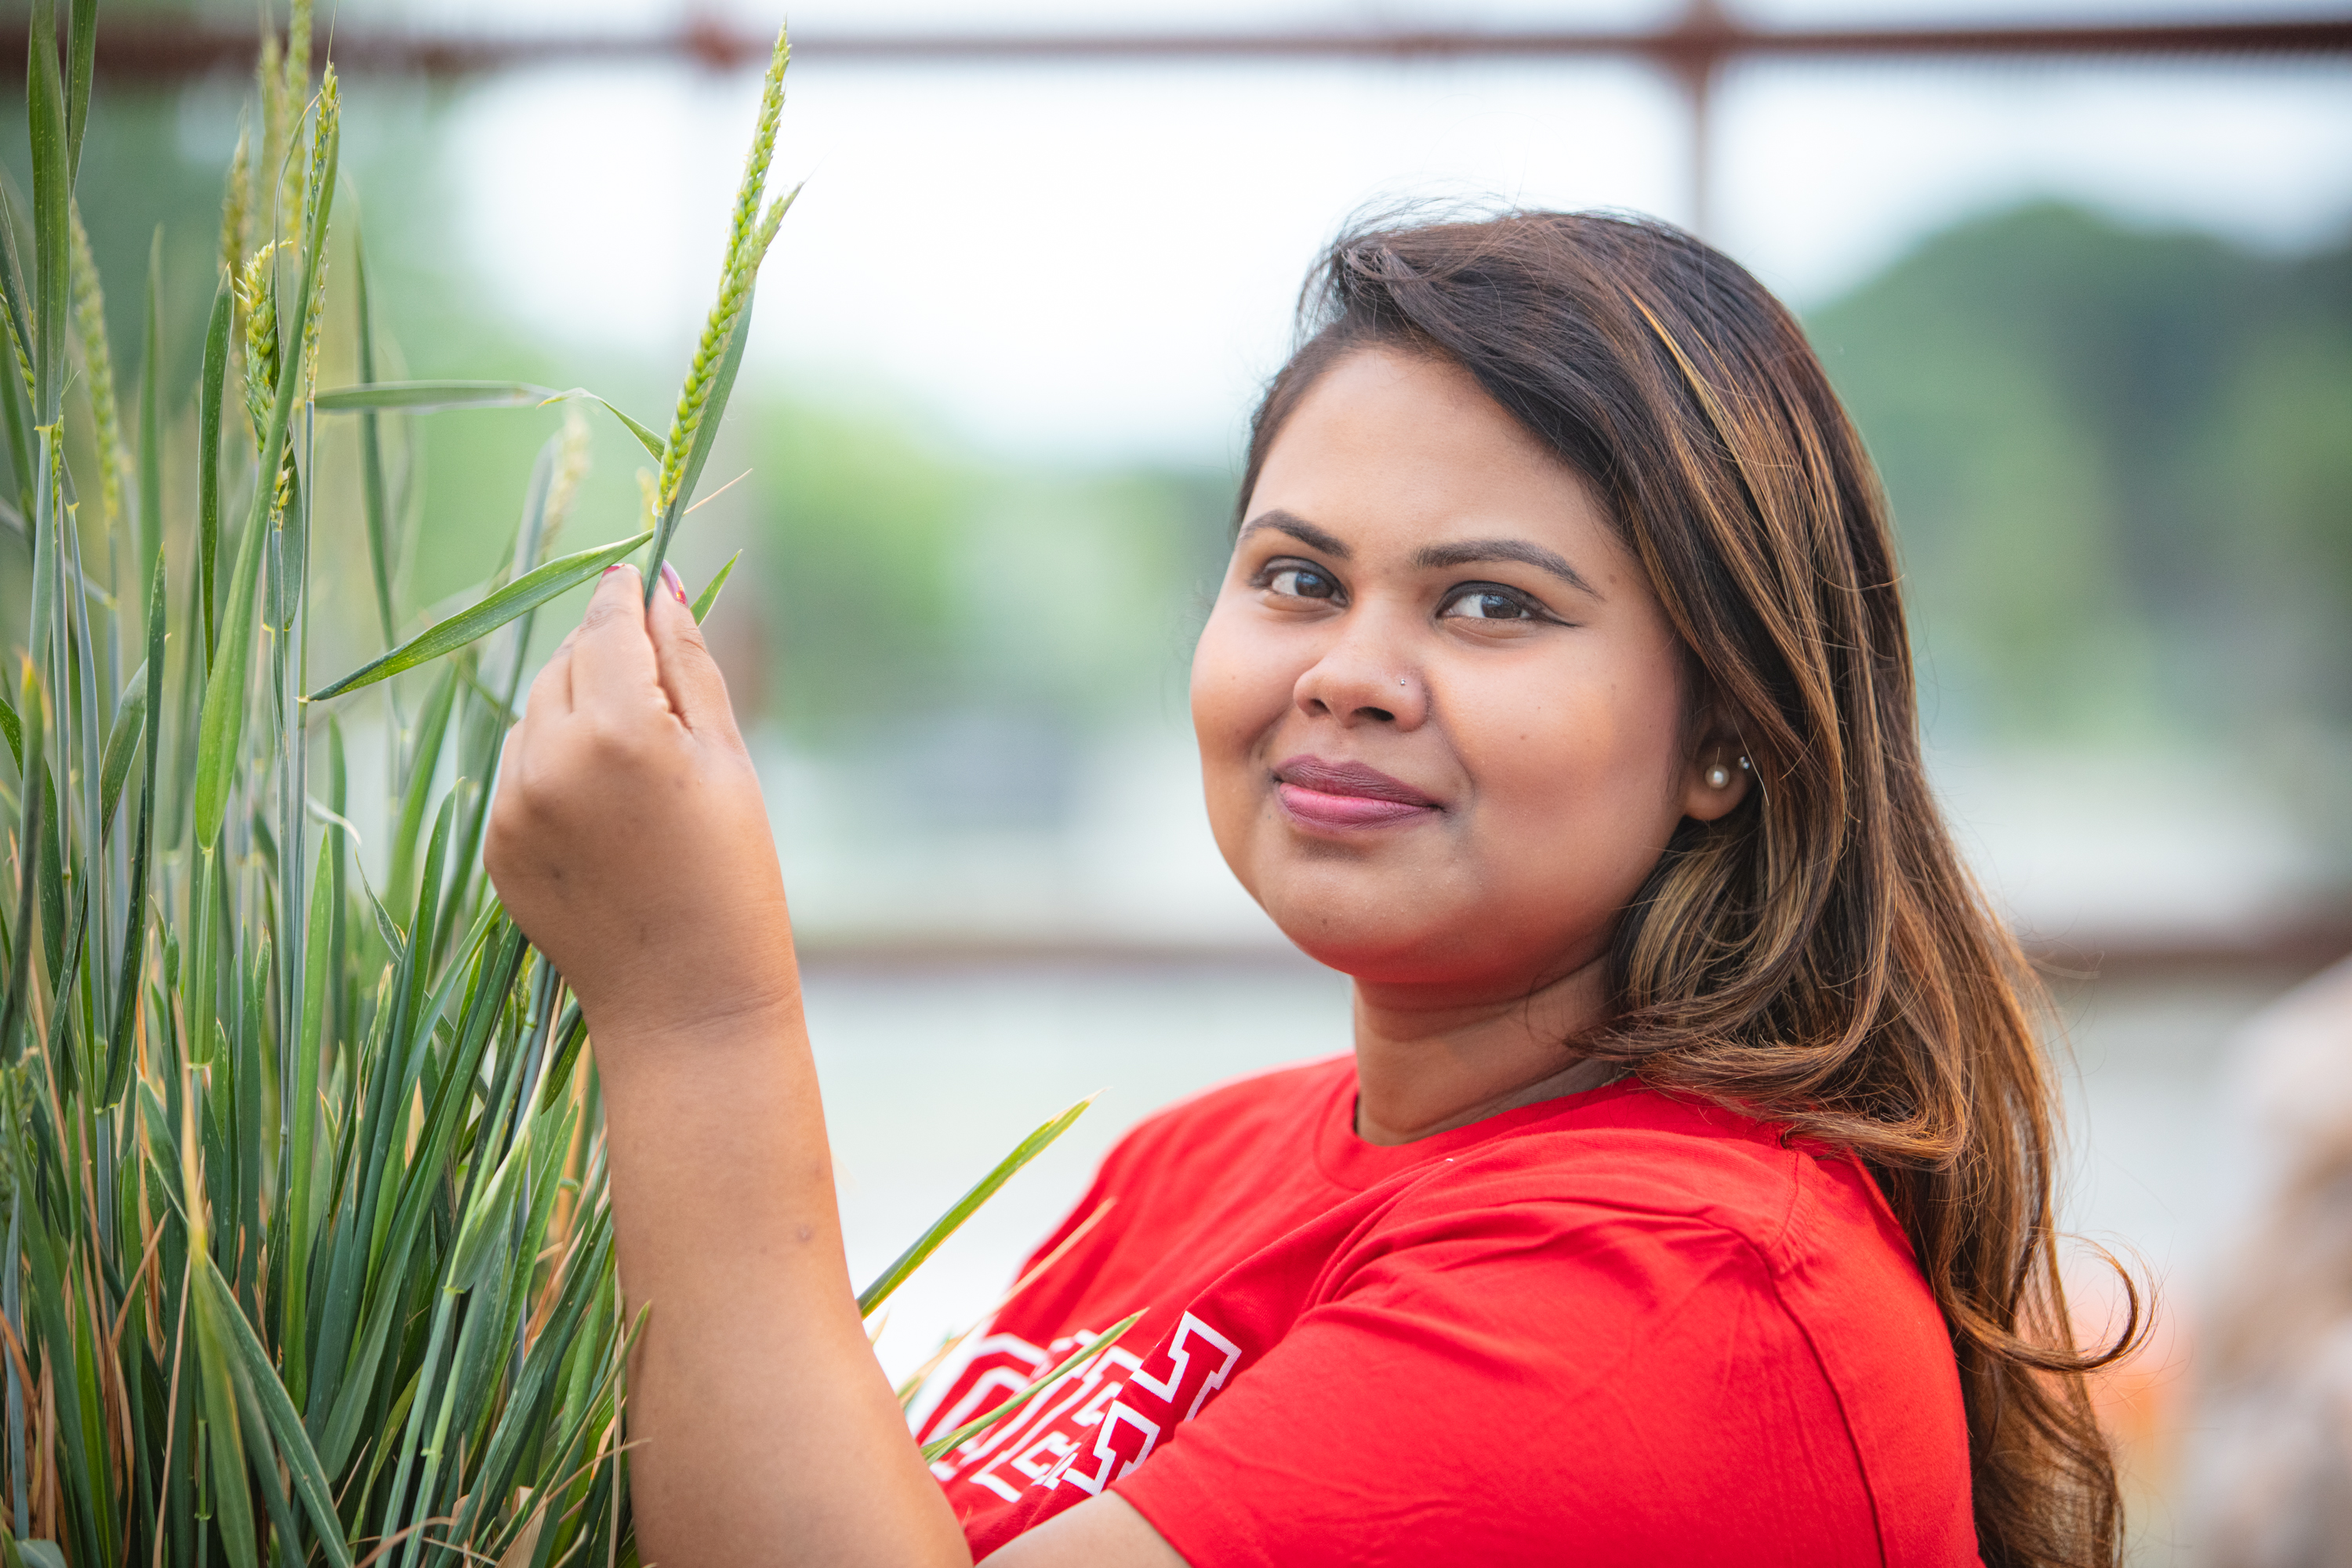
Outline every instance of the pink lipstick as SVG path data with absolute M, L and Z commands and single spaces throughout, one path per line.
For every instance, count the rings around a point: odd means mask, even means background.
M 1306 753 L 1285 761 L 1276 771 L 1282 805 L 1301 826 L 1327 830 L 1381 827 L 1434 816 L 1443 809 L 1437 801 L 1401 781 L 1360 763 L 1333 763 Z

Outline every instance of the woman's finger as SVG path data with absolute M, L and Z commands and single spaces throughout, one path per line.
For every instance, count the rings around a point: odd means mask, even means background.
M 573 707 L 572 682 L 572 655 L 580 633 L 577 626 L 567 635 L 531 682 L 520 724 L 544 711 L 550 718 L 568 715 Z
M 659 679 L 672 707 L 691 731 L 700 734 L 715 730 L 734 733 L 733 713 L 723 677 L 711 655 L 685 596 L 683 584 L 666 562 L 661 570 L 662 580 L 648 613 L 648 627 L 658 663 Z
M 571 658 L 572 705 L 575 711 L 601 710 L 611 714 L 635 714 L 650 702 L 667 707 L 660 687 L 653 647 L 646 635 L 640 577 L 635 566 L 624 564 L 608 570 L 598 583 L 581 624 Z

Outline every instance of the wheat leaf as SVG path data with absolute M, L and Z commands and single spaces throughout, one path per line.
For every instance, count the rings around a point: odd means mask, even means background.
M 198 443 L 198 598 L 200 602 L 205 659 L 209 662 L 215 650 L 215 573 L 221 511 L 220 472 L 223 408 L 234 316 L 234 299 L 226 282 L 217 289 L 205 341 L 199 398 Z
M 921 1447 L 921 1455 L 926 1461 L 934 1460 L 1013 1414 L 1047 1389 L 1076 1372 L 1113 1345 L 1145 1315 L 1139 1310 L 1087 1343 L 1065 1361 L 982 1415 Z
M 424 413 L 476 408 L 533 407 L 562 395 L 545 387 L 520 382 L 466 380 L 431 380 L 422 381 L 370 383 L 320 391 L 314 395 L 313 405 L 322 413 L 382 410 Z
M 120 795 L 144 730 L 148 696 L 148 666 L 142 663 L 126 684 L 121 695 L 102 757 L 100 823 L 101 833 L 110 825 Z
M 575 387 L 563 392 L 552 394 L 542 401 L 549 403 L 568 400 L 581 400 L 593 403 L 606 410 L 630 432 L 657 462 L 664 457 L 665 442 L 661 437 L 626 414 L 608 400 L 584 388 Z
M 35 422 L 37 427 L 53 425 L 60 416 L 67 370 L 65 343 L 70 285 L 68 217 L 71 174 L 68 164 L 66 109 L 58 70 L 55 0 L 39 0 L 29 29 L 28 116 L 32 171 L 36 266 L 34 319 Z
M 326 700 L 388 678 L 456 650 L 592 578 L 644 545 L 652 536 L 650 531 L 634 538 L 551 561 L 344 678 L 310 694 L 306 701 Z
M 693 616 L 698 625 L 707 619 L 741 556 L 743 552 L 740 550 L 727 561 L 698 596 L 691 606 Z
M 328 1479 L 299 1417 L 266 1351 L 209 1257 L 200 1259 L 198 1289 L 214 1315 L 215 1326 L 240 1363 L 245 1381 L 264 1418 L 330 1562 L 339 1568 L 351 1568 L 352 1559 Z
M 393 552 L 390 540 L 390 513 L 383 460 L 379 414 L 375 407 L 362 408 L 361 426 L 362 494 L 369 543 L 370 562 L 382 634 L 386 644 L 391 642 L 396 622 L 392 602 Z M 365 251 L 360 233 L 354 232 L 353 242 L 359 371 L 363 384 L 375 383 L 374 325 Z
M 1093 1096 L 1076 1103 L 1035 1130 L 922 1235 L 856 1299 L 862 1318 L 870 1315 L 949 1237 L 1010 1178 L 1058 1139 L 1093 1102 Z

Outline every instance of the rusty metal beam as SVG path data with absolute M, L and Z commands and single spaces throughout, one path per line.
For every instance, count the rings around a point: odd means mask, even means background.
M 1703 80 L 1726 63 L 1745 58 L 2352 58 L 2352 17 L 2030 27 L 1907 27 L 1765 31 L 1748 28 L 1703 5 L 1675 26 L 1653 31 L 1508 30 L 1417 27 L 1206 32 L 811 32 L 795 38 L 795 53 L 811 59 L 899 63 L 978 61 L 1172 63 L 1181 61 L 1534 59 L 1598 57 L 1644 60 L 1687 81 Z M 331 51 L 341 73 L 446 79 L 556 64 L 645 64 L 685 61 L 719 71 L 750 68 L 765 61 L 771 39 L 754 31 L 704 19 L 663 31 L 613 33 L 420 32 L 341 25 L 333 33 Z M 256 47 L 253 28 L 179 16 L 116 16 L 101 22 L 96 46 L 97 71 L 116 80 L 161 82 L 249 69 Z M 18 21 L 10 40 L 21 47 L 26 30 Z

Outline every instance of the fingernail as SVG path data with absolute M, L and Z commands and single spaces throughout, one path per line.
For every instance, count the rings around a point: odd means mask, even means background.
M 606 567 L 602 574 L 602 577 L 608 577 L 612 574 L 624 569 L 626 563 L 615 563 Z
M 664 581 L 681 605 L 690 605 L 681 579 L 668 562 L 665 561 L 660 567 L 660 574 Z

